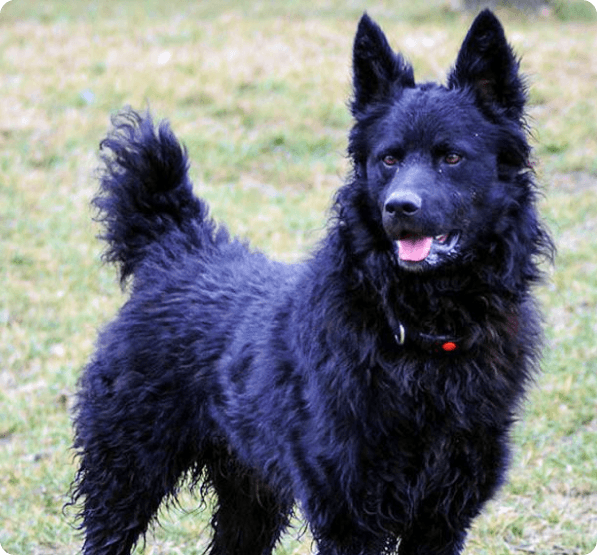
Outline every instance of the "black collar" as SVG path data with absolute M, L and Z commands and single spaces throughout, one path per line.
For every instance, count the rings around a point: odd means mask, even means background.
M 400 346 L 414 345 L 421 349 L 436 352 L 454 353 L 465 349 L 465 342 L 463 338 L 444 335 L 437 335 L 427 334 L 414 329 L 400 322 L 396 322 L 396 325 L 392 326 L 396 343 Z

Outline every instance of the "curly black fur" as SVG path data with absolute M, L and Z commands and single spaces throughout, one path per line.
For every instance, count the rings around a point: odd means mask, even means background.
M 100 192 L 95 201 L 108 245 L 106 259 L 119 265 L 122 284 L 130 282 L 130 296 L 115 320 L 100 333 L 96 351 L 81 377 L 75 415 L 75 447 L 81 460 L 73 491 L 73 503 L 80 502 L 86 555 L 128 555 L 164 501 L 173 499 L 186 476 L 217 495 L 210 555 L 263 555 L 271 552 L 296 505 L 307 521 L 322 555 L 368 555 L 397 552 L 401 555 L 455 555 L 461 551 L 469 524 L 504 480 L 509 457 L 509 433 L 524 392 L 539 362 L 540 319 L 531 290 L 541 277 L 537 262 L 553 253 L 552 241 L 536 215 L 536 192 L 523 111 L 526 94 L 517 63 L 497 19 L 487 10 L 474 21 L 446 85 L 415 84 L 412 68 L 391 50 L 380 28 L 366 14 L 360 22 L 354 44 L 354 94 L 351 107 L 356 121 L 348 141 L 354 172 L 337 194 L 328 234 L 305 264 L 289 265 L 274 262 L 235 239 L 210 219 L 206 204 L 193 195 L 186 153 L 164 122 L 156 129 L 150 117 L 126 110 L 113 120 L 114 128 L 104 142 Z

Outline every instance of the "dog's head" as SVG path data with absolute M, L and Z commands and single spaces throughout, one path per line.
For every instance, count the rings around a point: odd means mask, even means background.
M 473 255 L 483 236 L 485 245 L 489 245 L 493 236 L 507 232 L 508 222 L 521 207 L 521 198 L 528 194 L 530 178 L 520 177 L 528 172 L 530 149 L 527 142 L 523 113 L 526 95 L 517 60 L 506 40 L 501 23 L 487 9 L 475 19 L 463 43 L 446 85 L 432 83 L 416 84 L 411 66 L 391 49 L 382 30 L 365 14 L 360 21 L 354 42 L 353 59 L 353 78 L 354 92 L 351 107 L 356 122 L 350 135 L 349 150 L 357 179 L 366 184 L 373 218 L 401 268 L 413 271 L 427 271 Z

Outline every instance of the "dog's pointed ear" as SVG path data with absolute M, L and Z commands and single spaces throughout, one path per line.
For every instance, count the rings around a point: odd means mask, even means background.
M 481 108 L 494 114 L 496 109 L 510 118 L 518 121 L 522 118 L 526 99 L 526 89 L 522 78 L 519 73 L 519 63 L 506 39 L 503 27 L 495 15 L 489 10 L 484 10 L 475 19 L 462 45 L 454 68 L 448 78 L 448 87 L 453 88 L 463 88 L 470 87 L 474 92 Z
M 407 86 L 414 87 L 413 69 L 402 57 L 393 51 L 380 27 L 365 13 L 359 22 L 353 46 L 353 86 L 354 92 L 351 106 L 352 112 L 355 117 L 365 112 L 367 107 L 376 101 L 385 99 L 396 90 Z

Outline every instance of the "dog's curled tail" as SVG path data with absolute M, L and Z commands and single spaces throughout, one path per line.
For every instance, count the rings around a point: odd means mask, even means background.
M 170 248 L 179 247 L 186 248 L 201 247 L 205 238 L 213 233 L 213 225 L 207 217 L 207 205 L 193 194 L 191 181 L 188 176 L 189 165 L 186 150 L 177 140 L 166 121 L 162 121 L 156 129 L 149 113 L 142 115 L 127 107 L 112 118 L 113 128 L 100 145 L 102 165 L 99 171 L 100 191 L 91 203 L 99 210 L 97 220 L 103 224 L 104 232 L 99 236 L 109 244 L 104 256 L 106 261 L 119 265 L 121 285 L 125 284 L 128 277 L 134 274 L 139 265 L 154 248 L 165 241 L 165 235 L 170 234 L 171 238 L 168 242 Z

